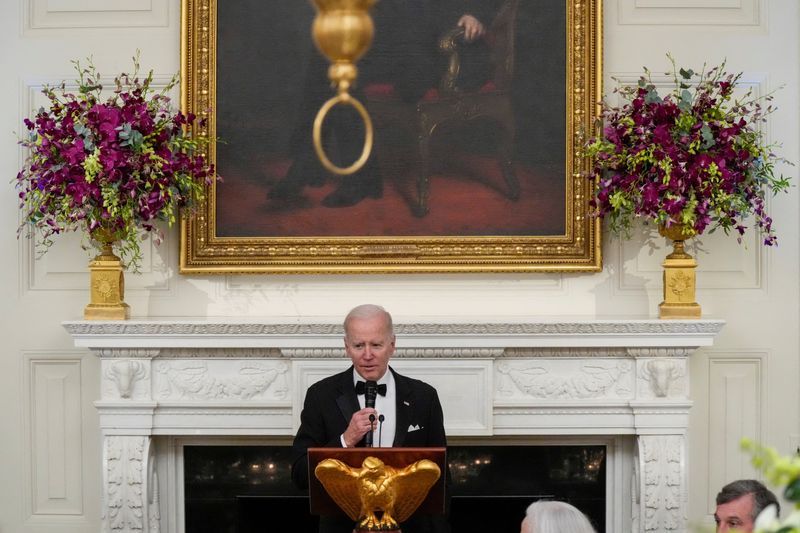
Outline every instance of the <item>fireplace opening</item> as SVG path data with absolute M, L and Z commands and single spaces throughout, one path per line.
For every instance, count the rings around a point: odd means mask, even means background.
M 604 533 L 606 520 L 606 449 L 604 445 L 570 445 L 457 445 L 448 447 L 448 464 L 452 475 L 450 521 L 453 531 L 478 531 L 517 532 L 528 504 L 540 499 L 568 501 L 587 514 L 599 533 Z M 316 531 L 318 518 L 310 514 L 307 494 L 295 488 L 291 481 L 290 447 L 268 445 L 192 446 L 183 447 L 185 533 L 261 533 L 279 517 L 292 521 L 294 531 Z

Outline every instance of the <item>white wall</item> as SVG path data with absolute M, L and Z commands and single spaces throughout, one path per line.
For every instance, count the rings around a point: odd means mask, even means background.
M 15 191 L 9 181 L 0 191 L 2 225 L 0 262 L 4 348 L 0 354 L 0 519 L 0 532 L 77 532 L 99 531 L 100 453 L 97 419 L 92 402 L 98 396 L 98 363 L 92 355 L 75 349 L 59 322 L 79 318 L 88 299 L 87 256 L 79 248 L 79 238 L 65 237 L 39 261 L 27 241 L 15 239 L 18 214 Z M 661 240 L 653 251 L 641 237 L 625 243 L 608 238 L 604 244 L 605 269 L 597 274 L 338 276 L 267 276 L 185 277 L 177 274 L 178 236 L 173 230 L 162 247 L 148 251 L 143 275 L 126 275 L 127 299 L 135 316 L 270 316 L 289 320 L 298 316 L 337 320 L 353 305 L 369 300 L 387 306 L 399 321 L 430 318 L 469 321 L 542 315 L 653 316 L 660 300 Z M 713 348 L 701 351 L 692 360 L 692 394 L 694 401 L 690 442 L 690 521 L 708 520 L 716 490 L 726 480 L 752 474 L 736 443 L 745 434 L 788 452 L 800 444 L 798 386 L 798 194 L 796 188 L 770 202 L 780 242 L 776 249 L 764 249 L 752 238 L 743 247 L 719 235 L 702 238 L 698 298 L 705 315 L 728 321 Z M 784 86 L 774 97 L 779 110 L 768 125 L 770 138 L 783 144 L 781 152 L 788 160 L 799 161 L 798 88 L 800 19 L 797 0 L 605 0 L 605 88 L 612 87 L 611 75 L 633 80 L 645 64 L 656 73 L 669 67 L 664 53 L 671 52 L 682 64 L 696 69 L 705 61 L 714 64 L 727 57 L 729 70 L 745 72 L 744 79 L 762 93 Z M 23 160 L 15 140 L 25 116 L 40 103 L 37 86 L 73 78 L 69 60 L 92 55 L 101 73 L 110 75 L 127 69 L 135 49 L 141 49 L 142 63 L 164 79 L 178 70 L 180 59 L 180 8 L 178 0 L 100 2 L 96 0 L 5 0 L 0 8 L 0 46 L 4 76 L 0 77 L 0 174 L 13 179 Z M 797 178 L 795 167 L 781 167 L 782 171 Z

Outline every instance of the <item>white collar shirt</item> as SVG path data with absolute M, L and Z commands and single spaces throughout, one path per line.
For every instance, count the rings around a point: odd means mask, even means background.
M 386 385 L 386 395 L 384 396 L 377 394 L 375 408 L 379 415 L 383 415 L 384 419 L 382 423 L 376 420 L 373 438 L 374 447 L 391 447 L 394 441 L 396 430 L 396 401 L 397 395 L 395 381 L 391 370 L 387 369 L 386 373 L 376 383 Z M 359 381 L 365 380 L 354 369 L 353 374 L 353 382 L 354 386 Z M 365 407 L 365 394 L 357 395 L 361 410 Z

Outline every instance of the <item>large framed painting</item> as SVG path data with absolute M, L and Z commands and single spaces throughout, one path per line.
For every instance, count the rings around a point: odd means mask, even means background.
M 508 0 L 420 1 L 378 0 L 372 10 L 376 36 L 369 51 L 358 63 L 359 73 L 353 95 L 365 105 L 375 127 L 374 148 L 364 168 L 349 176 L 338 176 L 325 171 L 316 158 L 312 142 L 312 122 L 319 107 L 334 94 L 326 77 L 328 64 L 312 44 L 311 27 L 316 10 L 311 2 L 294 0 L 183 0 L 182 81 L 184 109 L 208 120 L 193 134 L 209 136 L 208 155 L 223 180 L 210 186 L 199 211 L 182 225 L 180 269 L 184 273 L 370 273 L 590 271 L 601 269 L 600 223 L 590 215 L 588 201 L 594 184 L 582 175 L 589 163 L 580 155 L 580 145 L 593 128 L 601 95 L 601 0 Z M 345 167 L 360 156 L 365 133 L 362 122 L 352 107 L 336 106 L 324 121 L 321 141 L 334 164 Z

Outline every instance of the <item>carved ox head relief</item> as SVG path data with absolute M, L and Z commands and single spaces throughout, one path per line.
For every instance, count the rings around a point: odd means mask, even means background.
M 680 364 L 676 361 L 665 359 L 654 359 L 647 362 L 643 368 L 644 377 L 648 379 L 651 389 L 656 397 L 667 397 L 671 383 L 681 375 L 681 371 Z
M 129 360 L 125 361 L 117 361 L 113 363 L 107 376 L 114 381 L 117 387 L 120 397 L 126 399 L 131 397 L 134 385 L 136 381 L 143 378 L 146 372 L 145 366 L 142 362 L 134 360 Z

